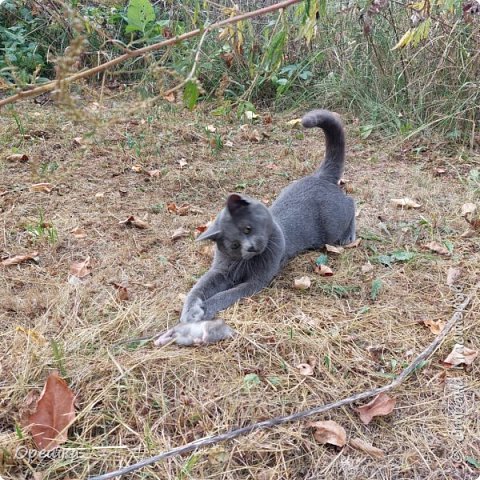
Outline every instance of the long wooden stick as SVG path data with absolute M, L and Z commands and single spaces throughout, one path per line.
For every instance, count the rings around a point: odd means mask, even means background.
M 282 417 L 277 417 L 220 434 L 199 439 L 182 446 L 175 448 L 121 469 L 97 476 L 89 477 L 89 480 L 106 480 L 129 473 L 167 458 L 183 454 L 221 442 L 234 439 L 240 436 L 248 434 L 256 430 L 264 429 L 298 420 L 336 408 L 354 403 L 391 390 L 398 386 L 419 366 L 421 362 L 430 357 L 441 344 L 456 323 L 460 321 L 466 308 L 475 296 L 480 284 L 477 284 L 471 294 L 467 296 L 461 304 L 457 306 L 454 313 L 441 332 L 401 373 L 397 378 L 388 385 L 356 394 L 338 401 Z
M 120 56 L 90 69 L 72 75 L 60 81 L 70 83 L 96 74 L 125 61 L 131 58 L 142 56 L 146 54 L 171 45 L 176 44 L 205 32 L 218 29 L 226 25 L 233 24 L 243 20 L 262 15 L 288 7 L 294 4 L 299 3 L 303 0 L 286 0 L 279 3 L 250 12 L 238 15 L 234 17 L 223 20 L 201 29 L 197 29 L 161 42 L 141 48 L 137 50 L 131 50 Z M 21 91 L 7 98 L 0 100 L 0 107 L 28 97 L 37 96 L 55 89 L 58 84 L 58 79 L 29 90 Z

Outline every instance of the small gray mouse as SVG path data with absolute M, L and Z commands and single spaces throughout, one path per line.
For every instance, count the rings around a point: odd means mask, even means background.
M 240 299 L 255 294 L 267 286 L 289 259 L 306 250 L 322 248 L 325 244 L 342 245 L 355 241 L 355 204 L 352 198 L 347 196 L 338 185 L 344 168 L 345 150 L 345 138 L 343 126 L 337 115 L 326 110 L 314 110 L 302 117 L 302 125 L 307 128 L 318 127 L 324 130 L 326 142 L 325 160 L 314 173 L 293 182 L 284 188 L 270 208 L 255 199 L 236 193 L 229 195 L 225 206 L 208 229 L 199 236 L 196 240 L 210 240 L 216 243 L 215 255 L 211 268 L 199 280 L 188 294 L 181 314 L 180 323 L 157 338 L 154 344 L 163 345 L 171 341 L 181 345 L 209 344 L 233 336 L 235 332 L 220 319 L 212 320 L 218 312 L 225 309 Z

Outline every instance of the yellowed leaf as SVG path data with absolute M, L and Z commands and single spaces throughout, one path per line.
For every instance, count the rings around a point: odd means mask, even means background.
M 463 364 L 467 365 L 471 365 L 478 355 L 478 351 L 473 349 L 468 348 L 461 344 L 455 344 L 454 348 L 443 362 L 452 366 L 457 366 Z
M 355 438 L 350 440 L 349 445 L 356 449 L 361 451 L 377 459 L 384 458 L 385 454 L 381 449 L 377 448 L 370 444 L 359 438 Z
M 289 127 L 296 128 L 301 127 L 302 124 L 301 119 L 302 118 L 296 118 L 286 122 L 286 125 L 291 126 Z
M 309 277 L 308 276 L 305 276 L 294 279 L 294 289 L 305 290 L 311 287 L 311 281 Z
M 363 406 L 356 408 L 355 411 L 358 412 L 361 420 L 365 424 L 369 424 L 374 417 L 379 416 L 384 416 L 390 414 L 393 410 L 396 403 L 396 400 L 384 393 L 380 393 L 371 401 L 367 404 Z
M 399 207 L 409 208 L 413 208 L 416 209 L 421 207 L 421 204 L 418 203 L 411 199 L 407 197 L 402 198 L 392 199 L 391 198 L 390 202 Z
M 326 421 L 322 421 L 312 422 L 307 425 L 310 427 L 315 428 L 314 435 L 315 440 L 319 443 L 324 444 L 330 444 L 342 447 L 346 444 L 346 432 L 344 428 L 335 421 L 328 420 Z
M 38 258 L 38 252 L 36 251 L 30 254 L 24 255 L 17 255 L 6 259 L 1 262 L 1 265 L 6 266 L 16 265 L 32 260 L 36 261 L 35 260 L 37 256 Z
M 428 327 L 433 334 L 438 335 L 443 329 L 445 325 L 445 322 L 440 320 L 436 321 L 435 321 L 428 319 L 427 320 L 423 320 L 424 325 Z
M 30 190 L 34 192 L 50 193 L 53 189 L 54 185 L 50 183 L 42 182 L 44 183 L 39 183 L 31 185 Z
M 22 326 L 17 326 L 15 330 L 22 333 L 31 339 L 31 340 L 40 345 L 45 345 L 46 341 L 45 337 L 40 333 L 33 329 L 29 329 Z

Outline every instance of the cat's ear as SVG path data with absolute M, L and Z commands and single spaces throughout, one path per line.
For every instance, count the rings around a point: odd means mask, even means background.
M 231 194 L 227 199 L 226 205 L 228 210 L 231 215 L 233 215 L 243 208 L 249 205 L 251 203 L 239 194 Z
M 214 223 L 211 225 L 202 233 L 196 238 L 196 241 L 210 240 L 215 241 L 219 239 L 221 235 L 221 231 L 216 223 Z

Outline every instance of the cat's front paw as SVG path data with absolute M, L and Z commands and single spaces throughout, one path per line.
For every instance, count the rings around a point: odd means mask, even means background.
M 200 299 L 197 298 L 191 302 L 188 306 L 188 308 L 184 308 L 180 320 L 181 323 L 190 323 L 202 321 L 205 315 L 205 309 L 204 302 Z

